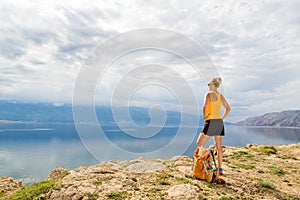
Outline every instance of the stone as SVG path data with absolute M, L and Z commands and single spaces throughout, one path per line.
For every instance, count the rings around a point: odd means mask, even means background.
M 22 185 L 22 181 L 13 179 L 14 178 L 8 177 L 1 177 L 0 180 L 0 192 L 1 196 L 5 197 L 10 195 L 14 193 L 20 189 L 21 189 Z
M 63 178 L 70 173 L 69 172 L 69 171 L 63 168 L 59 167 L 56 168 L 50 172 L 50 173 L 46 179 L 47 180 L 58 180 Z
M 171 187 L 167 190 L 168 198 L 176 200 L 180 200 L 199 199 L 199 192 L 197 187 L 189 184 L 182 184 L 180 185 L 176 185 Z

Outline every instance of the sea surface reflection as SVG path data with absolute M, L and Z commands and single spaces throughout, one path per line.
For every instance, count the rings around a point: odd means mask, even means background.
M 195 134 L 195 129 L 198 133 L 202 128 L 188 127 L 184 129 L 186 135 L 192 134 L 192 142 L 186 139 L 190 137 L 180 137 L 176 139 L 176 144 L 172 146 L 162 153 L 158 150 L 169 144 L 176 135 L 179 128 L 175 126 L 170 126 L 162 128 L 158 135 L 154 137 L 144 139 L 140 138 L 134 138 L 120 130 L 117 126 L 108 125 L 102 127 L 105 137 L 112 143 L 108 144 L 128 152 L 127 156 L 121 155 L 116 151 L 112 150 L 108 145 L 102 141 L 92 132 L 86 133 L 83 143 L 77 132 L 74 124 L 50 123 L 32 123 L 8 124 L 2 123 L 0 126 L 0 176 L 8 176 L 23 180 L 23 182 L 28 184 L 46 178 L 50 171 L 56 167 L 62 167 L 68 169 L 72 169 L 81 166 L 92 165 L 102 161 L 116 159 L 123 160 L 136 158 L 140 156 L 139 152 L 143 153 L 143 157 L 156 158 L 170 158 L 177 155 L 178 149 L 184 149 L 183 154 L 192 157 L 193 152 L 196 147 L 195 144 L 198 134 Z M 247 127 L 229 125 L 226 128 L 226 134 L 223 140 L 223 145 L 238 146 L 244 146 L 249 143 L 266 144 L 288 144 L 300 142 L 300 128 Z M 210 139 L 206 146 L 212 145 L 214 140 Z M 132 132 L 133 127 L 128 127 Z M 146 152 L 151 152 L 148 157 Z M 94 125 L 91 131 L 96 127 Z

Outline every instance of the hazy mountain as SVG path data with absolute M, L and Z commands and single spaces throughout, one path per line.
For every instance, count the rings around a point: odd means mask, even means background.
M 249 126 L 267 126 L 286 127 L 300 127 L 300 110 L 288 110 L 290 111 L 285 111 L 279 112 L 269 113 L 259 116 L 249 118 L 243 121 L 241 121 L 237 123 L 238 125 Z
M 20 102 L 0 101 L 0 120 L 27 122 L 73 122 L 73 118 L 72 105 L 68 104 L 59 104 L 59 105 L 48 103 L 28 103 Z M 126 116 L 128 111 L 130 115 L 129 121 L 130 120 L 137 124 L 144 125 L 150 124 L 151 120 L 149 114 L 149 109 L 141 107 L 118 107 L 120 108 L 115 108 L 120 115 L 121 116 Z M 179 124 L 182 118 L 185 117 L 187 123 L 184 125 L 190 125 L 188 121 L 193 121 L 198 118 L 202 119 L 201 117 L 190 114 L 186 114 L 174 111 L 165 111 L 165 114 L 164 111 L 151 110 L 150 115 L 152 116 L 152 120 L 160 120 L 163 114 L 165 115 L 166 119 L 165 124 L 170 125 Z M 115 123 L 114 114 L 113 116 L 112 108 L 107 106 L 96 106 L 96 114 L 98 118 L 99 122 L 104 123 L 111 124 Z M 204 123 L 201 119 L 199 123 Z

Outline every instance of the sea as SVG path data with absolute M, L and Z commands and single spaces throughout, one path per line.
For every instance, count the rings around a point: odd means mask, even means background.
M 57 167 L 61 167 L 70 170 L 82 166 L 88 166 L 109 160 L 125 160 L 143 157 L 151 159 L 168 159 L 180 155 L 185 155 L 191 157 L 196 147 L 196 141 L 199 133 L 202 127 L 179 126 L 149 127 L 146 126 L 141 128 L 133 127 L 119 126 L 112 124 L 101 125 L 97 124 L 50 123 L 43 123 L 33 122 L 31 123 L 0 123 L 0 177 L 7 176 L 20 180 L 25 184 L 30 184 L 45 179 L 51 170 Z M 225 125 L 225 137 L 223 137 L 223 145 L 228 146 L 244 146 L 247 144 L 258 144 L 271 145 L 300 143 L 300 128 L 294 128 L 286 127 L 282 128 L 274 127 L 251 127 L 232 125 Z M 213 137 L 206 144 L 207 147 L 213 144 Z

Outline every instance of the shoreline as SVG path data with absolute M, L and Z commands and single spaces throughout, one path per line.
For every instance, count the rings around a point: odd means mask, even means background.
M 287 199 L 300 199 L 300 194 L 296 191 L 300 191 L 300 143 L 295 144 L 273 145 L 265 145 L 249 144 L 244 147 L 232 146 L 224 146 L 224 162 L 223 166 L 224 174 L 222 178 L 226 181 L 225 185 L 208 184 L 204 181 L 200 181 L 194 178 L 191 169 L 193 162 L 191 158 L 186 156 L 177 156 L 168 160 L 158 159 L 147 159 L 141 158 L 133 160 L 113 160 L 107 161 L 91 166 L 84 166 L 70 170 L 59 168 L 54 169 L 45 180 L 35 184 L 55 182 L 46 193 L 41 194 L 47 199 L 71 199 L 72 194 L 87 200 L 92 195 L 98 199 L 112 199 L 108 197 L 113 194 L 124 194 L 124 199 L 155 199 L 159 197 L 166 199 L 185 199 L 200 198 L 216 199 L 223 197 L 236 199 L 243 196 L 252 199 L 272 199 L 276 198 Z M 2 199 L 7 197 L 12 194 L 21 189 L 16 187 L 14 191 L 10 191 L 2 192 Z M 17 180 L 11 181 L 10 183 L 20 184 Z M 188 193 L 191 198 L 186 198 Z

